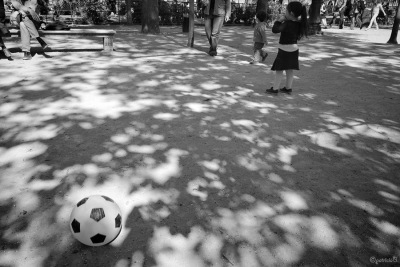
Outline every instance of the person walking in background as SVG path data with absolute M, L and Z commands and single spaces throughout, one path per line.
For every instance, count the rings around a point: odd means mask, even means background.
M 5 37 L 11 37 L 11 35 L 5 23 L 5 17 L 6 19 L 4 1 L 2 0 L 0 0 L 0 46 L 4 54 L 7 58 L 7 59 L 11 61 L 13 60 L 10 52 L 6 47 L 2 38 Z
M 334 5 L 334 8 L 333 17 L 330 23 L 329 24 L 330 27 L 332 27 L 332 25 L 336 20 L 339 15 L 339 29 L 341 29 L 343 28 L 344 16 L 344 9 L 346 5 L 346 2 L 343 0 L 337 0 Z
M 206 6 L 204 11 L 205 17 L 205 29 L 206 35 L 210 45 L 209 54 L 211 56 L 217 56 L 217 48 L 220 36 L 221 29 L 223 25 L 224 21 L 228 21 L 230 17 L 231 13 L 231 0 L 208 0 L 208 4 Z
M 353 30 L 354 30 L 355 18 L 355 11 L 356 7 L 355 0 L 347 0 L 346 3 L 344 14 L 345 17 L 349 18 L 350 22 L 350 29 Z M 344 20 L 342 22 L 344 25 Z
M 356 16 L 357 27 L 360 27 L 361 30 L 363 26 L 363 16 L 365 8 L 365 1 L 363 0 L 358 0 L 357 2 L 357 6 L 358 14 Z
M 18 0 L 12 0 L 12 4 L 14 8 L 20 13 L 21 18 L 16 20 L 17 24 L 19 20 L 19 24 L 21 35 L 22 50 L 24 54 L 23 60 L 29 60 L 33 58 L 30 52 L 30 37 L 36 38 L 39 43 L 42 47 L 45 50 L 49 48 L 46 42 L 40 37 L 34 22 L 39 22 L 39 16 L 35 11 L 37 7 L 37 0 L 28 0 L 23 4 Z
M 382 11 L 385 17 L 386 17 L 386 14 L 384 10 L 382 5 L 379 0 L 373 0 L 372 11 L 372 17 L 369 25 L 366 30 L 369 30 L 372 26 L 372 24 L 375 24 L 376 28 L 376 30 L 379 30 L 379 27 L 376 19 L 377 19 L 380 10 Z
M 265 61 L 265 60 L 268 55 L 268 53 L 263 51 L 263 47 L 268 44 L 266 30 L 267 32 L 267 24 L 265 21 L 267 17 L 267 13 L 265 11 L 261 10 L 256 15 L 256 21 L 257 23 L 254 29 L 254 34 L 253 39 L 254 43 L 253 48 L 253 57 L 251 62 L 250 60 L 250 64 L 256 64 L 261 61 Z
M 278 49 L 278 53 L 271 69 L 275 72 L 274 86 L 266 90 L 266 93 L 276 94 L 280 91 L 289 94 L 292 92 L 292 85 L 294 77 L 294 70 L 299 70 L 299 48 L 297 43 L 303 36 L 307 36 L 307 30 L 308 26 L 307 21 L 307 12 L 306 7 L 299 2 L 291 2 L 287 5 L 286 14 L 277 21 L 275 21 L 272 30 L 273 33 L 280 33 L 280 36 Z M 279 89 L 284 70 L 286 73 L 286 86 L 278 90 Z
M 327 23 L 326 18 L 327 8 L 325 2 L 325 0 L 323 0 L 321 6 L 320 11 L 321 23 L 324 29 L 327 29 Z

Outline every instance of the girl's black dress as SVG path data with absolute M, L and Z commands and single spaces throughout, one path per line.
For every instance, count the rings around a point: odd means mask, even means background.
M 274 33 L 281 33 L 279 44 L 297 44 L 299 34 L 300 30 L 300 22 L 290 20 L 282 22 L 276 21 L 273 26 L 272 31 Z M 299 50 L 294 51 L 292 52 L 288 52 L 278 48 L 278 53 L 276 58 L 270 70 L 277 71 L 288 70 L 292 69 L 295 70 L 299 70 Z

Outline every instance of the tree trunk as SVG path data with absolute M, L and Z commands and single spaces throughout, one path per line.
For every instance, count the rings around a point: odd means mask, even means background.
M 126 5 L 127 23 L 128 25 L 132 25 L 133 23 L 131 8 L 132 8 L 132 0 L 127 0 L 125 1 Z
M 268 10 L 268 1 L 270 0 L 257 0 L 256 11 L 257 12 L 262 10 L 268 13 L 267 8 Z
M 159 13 L 158 0 L 143 0 L 142 3 L 142 28 L 141 32 L 143 33 L 147 33 L 156 34 L 160 33 L 159 22 Z
M 398 44 L 397 39 L 399 29 L 400 19 L 400 14 L 399 9 L 400 1 L 397 1 L 397 6 L 395 18 L 393 25 L 391 34 L 390 38 L 387 43 L 390 44 Z
M 321 24 L 320 14 L 320 10 L 322 2 L 322 0 L 312 0 L 312 2 L 309 9 L 309 25 L 308 34 L 310 35 L 321 34 L 321 27 L 320 22 Z

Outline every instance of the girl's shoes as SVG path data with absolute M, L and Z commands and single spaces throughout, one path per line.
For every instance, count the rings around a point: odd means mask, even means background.
M 265 93 L 273 94 L 277 94 L 279 91 L 277 88 L 275 91 L 275 88 L 274 90 L 272 86 L 270 89 L 266 89 L 266 92 Z
M 288 89 L 285 87 L 284 87 L 280 89 L 280 91 L 287 94 L 291 94 L 292 93 L 292 89 Z
M 270 89 L 266 89 L 266 93 L 273 94 L 278 94 L 279 91 L 283 93 L 290 94 L 292 93 L 292 89 L 288 89 L 285 87 L 282 88 L 278 90 L 277 88 L 275 91 L 275 88 L 274 90 L 272 86 Z

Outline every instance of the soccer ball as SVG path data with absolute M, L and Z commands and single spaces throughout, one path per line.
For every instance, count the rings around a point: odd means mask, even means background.
M 106 196 L 98 195 L 95 195 L 84 198 L 79 201 L 71 212 L 70 221 L 70 228 L 73 235 L 77 240 L 86 245 L 91 246 L 100 246 L 108 244 L 117 238 L 122 228 L 121 220 L 122 220 L 120 208 L 118 206 L 112 199 Z

